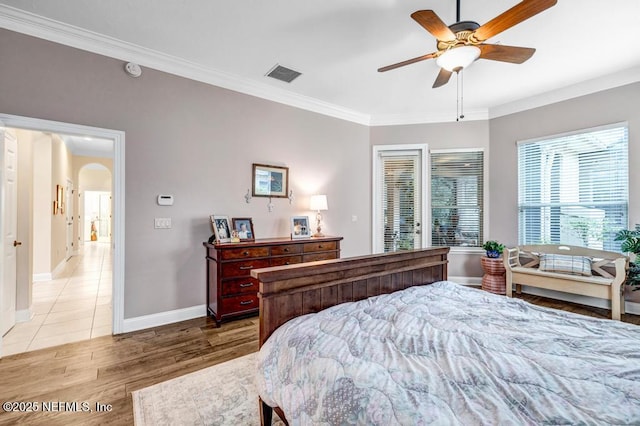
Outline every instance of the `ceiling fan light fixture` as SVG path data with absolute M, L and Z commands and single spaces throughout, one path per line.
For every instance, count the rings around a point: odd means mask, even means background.
M 437 58 L 436 62 L 438 66 L 449 71 L 457 71 L 465 68 L 472 64 L 475 60 L 479 58 L 481 51 L 477 46 L 462 46 L 453 48 L 445 52 Z

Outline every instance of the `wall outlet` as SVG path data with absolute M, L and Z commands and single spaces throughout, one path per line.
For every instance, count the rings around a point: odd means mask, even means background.
M 172 225 L 171 222 L 171 218 L 155 218 L 154 223 L 154 228 L 157 229 L 171 229 Z

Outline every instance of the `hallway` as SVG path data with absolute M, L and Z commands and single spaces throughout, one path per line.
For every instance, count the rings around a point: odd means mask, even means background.
M 2 338 L 2 356 L 14 354 L 112 334 L 112 252 L 110 243 L 86 242 L 80 254 L 69 259 L 64 269 L 54 280 L 33 283 L 33 302 L 32 306 L 34 315 L 31 321 L 18 323 Z

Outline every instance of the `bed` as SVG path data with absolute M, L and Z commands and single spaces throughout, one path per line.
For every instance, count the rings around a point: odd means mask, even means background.
M 272 410 L 292 424 L 640 424 L 640 328 L 630 324 L 592 318 L 532 305 L 447 281 L 447 249 L 429 249 L 323 262 L 297 267 L 275 268 L 253 271 L 260 282 L 261 311 L 257 385 L 260 397 L 262 421 L 270 425 Z

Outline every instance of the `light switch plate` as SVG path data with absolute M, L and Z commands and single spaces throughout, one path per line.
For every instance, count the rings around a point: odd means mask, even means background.
M 154 228 L 157 229 L 171 229 L 172 225 L 171 222 L 171 218 L 155 218 L 154 223 Z

